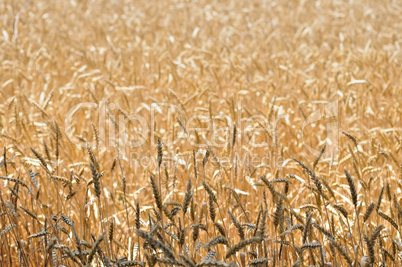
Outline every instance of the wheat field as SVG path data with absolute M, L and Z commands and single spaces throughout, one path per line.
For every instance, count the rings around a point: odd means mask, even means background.
M 91 0 L 2 0 L 0 8 L 0 266 L 338 266 L 402 266 L 402 193 L 402 51 L 402 4 L 398 1 L 349 0 L 285 1 L 147 0 Z

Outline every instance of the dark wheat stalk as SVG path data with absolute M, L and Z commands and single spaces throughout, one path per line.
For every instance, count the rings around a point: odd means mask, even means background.
M 127 198 L 126 191 L 126 179 L 123 168 L 122 167 L 120 157 L 120 153 L 118 150 L 118 156 L 117 158 L 119 165 L 121 173 L 121 183 L 123 194 L 125 207 L 126 213 L 126 218 L 128 229 L 130 229 L 129 217 L 128 210 Z
M 213 191 L 209 185 L 203 179 L 202 184 L 203 186 L 205 191 L 208 193 L 209 197 L 209 198 L 213 200 L 217 206 L 219 213 L 220 216 L 222 221 L 223 221 L 223 216 L 222 214 L 220 205 Z M 226 231 L 226 227 L 224 223 L 224 227 Z
M 158 169 L 159 187 L 159 193 L 160 203 L 158 203 L 159 213 L 160 211 L 161 223 L 162 228 L 163 230 L 164 224 L 163 220 L 162 201 L 162 191 L 161 172 L 161 166 L 163 158 L 163 152 L 162 150 L 163 146 L 160 138 L 158 138 L 157 145 L 157 157 Z M 164 231 L 162 231 L 164 239 L 165 239 L 165 236 Z
M 324 145 L 324 146 L 315 160 L 313 164 L 313 171 L 314 171 L 316 166 L 324 153 L 326 148 L 326 145 Z
M 100 177 L 100 175 L 97 170 L 94 164 L 93 163 L 92 158 L 90 163 L 90 165 L 92 177 L 94 185 L 95 192 L 97 199 L 98 203 L 98 207 L 101 218 L 101 222 L 102 232 L 106 233 L 105 229 L 103 213 L 100 196 L 101 194 Z M 106 242 L 107 252 L 108 250 L 108 255 L 111 255 L 109 244 L 110 243 Z
M 248 245 L 255 243 L 259 243 L 263 241 L 264 240 L 263 237 L 259 236 L 255 236 L 257 237 L 253 237 L 246 239 L 242 240 L 237 244 L 230 248 L 228 252 L 226 254 L 226 259 L 233 255 L 240 250 Z
M 140 207 L 138 201 L 136 204 L 136 213 L 135 224 L 136 230 L 140 230 L 141 225 L 140 222 Z M 141 253 L 140 238 L 141 237 L 137 236 L 138 248 L 138 253 L 139 259 L 141 262 Z M 134 258 L 133 260 L 135 260 Z
M 324 196 L 322 190 L 322 185 L 320 181 L 317 176 L 316 176 L 314 171 L 316 166 L 324 153 L 326 148 L 326 145 L 324 145 L 324 146 L 317 157 L 313 164 L 313 169 L 312 173 L 314 177 L 314 179 L 313 180 L 319 192 L 322 199 L 322 201 L 324 204 L 327 220 L 329 228 L 332 232 L 332 235 L 335 235 L 335 229 L 332 228 L 330 222 L 329 215 L 327 207 L 327 205 L 325 205 L 326 199 L 325 201 Z M 332 195 L 334 195 L 331 188 L 330 187 L 325 180 L 321 176 L 321 180 L 325 182 L 324 183 L 325 186 Z M 308 170 L 307 166 L 306 167 Z
M 115 228 L 113 220 L 110 224 L 109 229 L 108 236 L 108 240 L 111 244 L 110 247 L 112 255 L 113 256 L 114 256 L 113 253 L 113 247 L 112 243 L 114 239 L 114 236 Z
M 245 239 L 245 236 L 244 231 L 236 217 L 229 211 L 228 211 L 230 218 L 232 221 L 232 222 L 236 228 L 238 232 L 240 239 L 243 240 Z
M 375 207 L 375 206 L 374 202 L 372 202 L 367 206 L 366 211 L 363 216 L 363 223 L 365 223 L 369 218 Z
M 355 185 L 353 179 L 349 173 L 345 168 L 344 171 L 344 172 L 346 176 L 348 184 L 349 184 L 352 200 L 354 207 L 355 214 L 357 226 L 358 226 L 359 238 L 359 245 L 361 248 L 362 255 L 364 255 L 364 252 L 362 244 L 362 235 L 360 227 L 359 217 L 359 213 L 357 209 L 358 200 L 357 199 L 357 193 Z
M 353 266 L 353 261 L 349 254 L 347 253 L 346 249 L 334 240 L 329 240 L 331 244 L 335 247 L 342 256 L 345 259 L 349 266 Z
M 277 203 L 276 204 L 276 209 L 274 213 L 274 221 L 273 221 L 275 229 L 275 240 L 278 240 L 278 225 L 282 223 L 283 217 L 283 199 L 281 195 Z M 274 257 L 276 262 L 276 255 L 278 255 L 278 263 L 280 260 L 279 255 L 278 251 L 279 251 L 278 247 L 278 243 L 277 242 L 274 248 Z
M 366 246 L 368 251 L 369 259 L 369 265 L 372 266 L 375 262 L 375 257 L 374 242 L 367 237 L 365 233 L 363 236 L 364 238 L 365 243 L 366 241 Z
M 242 210 L 244 215 L 245 215 L 247 222 L 250 223 L 250 221 L 247 214 L 246 210 L 244 208 L 240 198 L 236 191 L 232 188 L 231 191 L 236 201 Z
M 162 214 L 163 205 L 161 196 L 157 185 L 155 179 L 153 175 L 151 173 L 150 177 L 150 181 L 155 202 L 160 214 Z
M 7 150 L 5 146 L 4 145 L 3 156 L 3 163 L 5 171 L 6 176 L 8 176 L 7 161 Z
M 97 239 L 96 240 L 93 246 L 87 259 L 87 266 L 89 267 L 100 245 L 100 244 L 105 237 L 105 232 L 103 232 L 103 234 Z
M 175 257 L 173 251 L 167 246 L 160 241 L 156 239 L 151 235 L 150 234 L 140 230 L 137 230 L 137 232 L 138 236 L 144 239 L 149 242 L 149 243 L 162 251 L 165 255 L 167 257 L 173 260 L 175 260 Z
M 232 188 L 234 179 L 237 179 L 236 175 L 237 171 L 237 157 L 235 157 L 235 151 L 234 147 L 236 143 L 237 128 L 236 125 L 234 125 L 232 134 L 232 138 L 230 141 L 229 139 L 228 148 L 232 149 L 231 150 L 231 162 L 234 163 L 234 169 L 235 170 L 231 171 L 230 180 L 230 185 Z

